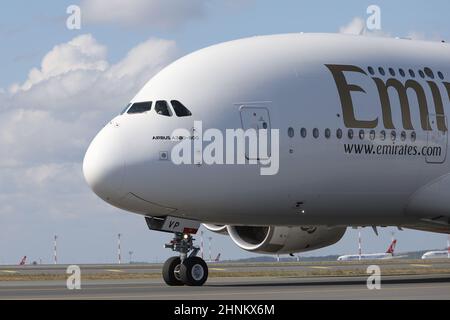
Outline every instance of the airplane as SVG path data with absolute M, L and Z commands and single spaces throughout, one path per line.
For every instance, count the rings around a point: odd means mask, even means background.
M 238 247 L 249 252 L 268 254 L 289 254 L 309 251 L 336 244 L 344 235 L 347 228 L 387 226 L 450 234 L 450 198 L 447 193 L 450 187 L 449 162 L 447 158 L 448 132 L 448 114 L 450 106 L 450 47 L 447 43 L 333 34 L 293 34 L 254 37 L 218 44 L 192 53 L 167 66 L 148 82 L 122 111 L 100 130 L 86 152 L 83 163 L 84 177 L 94 193 L 111 205 L 143 216 L 150 230 L 173 233 L 173 240 L 165 246 L 177 254 L 165 262 L 162 277 L 169 286 L 202 286 L 208 279 L 208 265 L 199 256 L 194 237 L 202 223 L 211 231 L 228 235 Z
M 425 260 L 428 259 L 446 259 L 444 258 L 450 259 L 450 235 L 447 241 L 447 250 L 435 251 L 429 251 L 422 255 L 421 259 Z
M 379 260 L 390 259 L 394 258 L 394 253 L 397 240 L 394 239 L 389 246 L 386 252 L 384 253 L 364 254 L 358 255 L 360 254 L 352 255 L 345 255 L 338 257 L 337 261 L 345 261 L 366 260 Z
M 429 251 L 422 255 L 421 259 L 425 260 L 428 259 L 450 259 L 450 250 L 444 250 L 440 251 Z

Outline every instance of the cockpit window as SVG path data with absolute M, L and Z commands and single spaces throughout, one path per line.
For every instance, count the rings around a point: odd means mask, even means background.
M 173 110 L 171 109 L 168 101 L 158 100 L 160 101 L 155 102 L 155 110 L 158 115 L 170 117 L 173 115 L 173 111 L 175 111 L 175 114 L 179 117 L 185 117 L 192 116 L 192 113 L 180 102 L 176 100 L 172 100 L 171 103 Z M 126 108 L 122 111 L 121 115 L 126 114 L 124 113 L 131 114 L 138 114 L 147 112 L 151 111 L 153 104 L 152 100 L 145 102 L 140 102 L 132 103 L 128 104 Z
M 167 101 L 157 101 L 155 106 L 155 110 L 157 114 L 165 116 L 171 117 L 172 115 L 169 109 Z
M 123 110 L 120 114 L 121 115 L 125 114 L 130 106 L 131 106 L 131 103 L 129 103 Z
M 134 103 L 129 109 L 127 113 L 130 114 L 137 114 L 146 112 L 151 110 L 152 106 L 152 102 L 141 102 L 137 103 Z
M 172 100 L 171 103 L 173 108 L 175 112 L 178 117 L 187 117 L 192 115 L 192 113 L 180 102 L 176 100 Z

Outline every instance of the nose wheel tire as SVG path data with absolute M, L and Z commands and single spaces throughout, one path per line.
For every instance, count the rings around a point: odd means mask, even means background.
M 170 257 L 164 264 L 162 273 L 165 283 L 170 286 L 182 286 L 185 284 L 184 283 L 181 279 L 181 259 L 178 257 Z
M 189 257 L 184 260 L 180 267 L 180 280 L 185 284 L 189 286 L 201 286 L 207 281 L 208 275 L 208 269 L 207 265 L 204 260 L 198 257 Z

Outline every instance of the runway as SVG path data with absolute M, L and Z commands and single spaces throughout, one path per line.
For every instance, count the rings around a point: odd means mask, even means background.
M 81 290 L 68 290 L 66 286 L 67 274 L 67 265 L 5 266 L 0 266 L 0 299 L 53 300 L 65 299 L 84 300 L 97 299 L 132 300 L 252 300 L 365 299 L 441 299 L 450 300 L 450 260 L 436 260 L 430 261 L 397 259 L 399 260 L 348 262 L 344 263 L 332 262 L 247 263 L 209 263 L 210 277 L 204 287 L 167 287 L 161 278 L 161 264 L 81 265 Z M 367 285 L 367 265 L 378 264 L 381 270 L 381 290 L 368 290 Z
M 402 300 L 421 299 L 427 299 L 450 300 L 450 276 L 445 276 L 387 276 L 382 278 L 381 290 L 369 290 L 366 284 L 367 278 L 363 277 L 294 278 L 286 277 L 240 278 L 211 278 L 204 287 L 167 287 L 160 279 L 150 280 L 135 280 L 93 281 L 83 282 L 81 290 L 68 290 L 64 281 L 24 282 L 0 282 L 0 299 L 14 300 L 18 299 L 35 300 L 58 300 L 62 299 L 77 300 L 126 300 L 130 299 L 135 300 L 271 300 L 348 299 L 398 299 Z

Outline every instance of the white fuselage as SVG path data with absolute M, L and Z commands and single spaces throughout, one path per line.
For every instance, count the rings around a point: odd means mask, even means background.
M 131 102 L 179 100 L 193 113 L 190 117 L 162 116 L 153 110 L 138 114 L 125 114 L 115 117 L 94 139 L 85 157 L 84 172 L 88 183 L 101 198 L 119 208 L 149 216 L 171 215 L 215 224 L 254 225 L 401 226 L 438 232 L 450 233 L 449 163 L 447 159 L 447 116 L 450 112 L 450 51 L 449 44 L 393 39 L 324 34 L 288 34 L 245 39 L 212 46 L 189 55 L 173 63 L 149 81 Z M 226 129 L 253 127 L 252 115 L 271 129 L 279 129 L 279 169 L 277 174 L 264 176 L 260 174 L 260 165 L 176 165 L 165 159 L 177 143 L 172 136 L 174 130 L 182 128 L 193 131 L 194 121 L 202 121 L 203 129 L 215 128 L 224 133 Z M 408 87 L 403 96 L 401 85 Z
M 446 250 L 444 251 L 434 251 L 426 252 L 422 257 L 422 259 L 450 259 L 450 250 Z
M 337 261 L 347 261 L 366 260 L 377 260 L 392 259 L 394 255 L 387 253 L 377 253 L 373 254 L 369 254 L 353 255 L 345 255 L 338 257 Z

